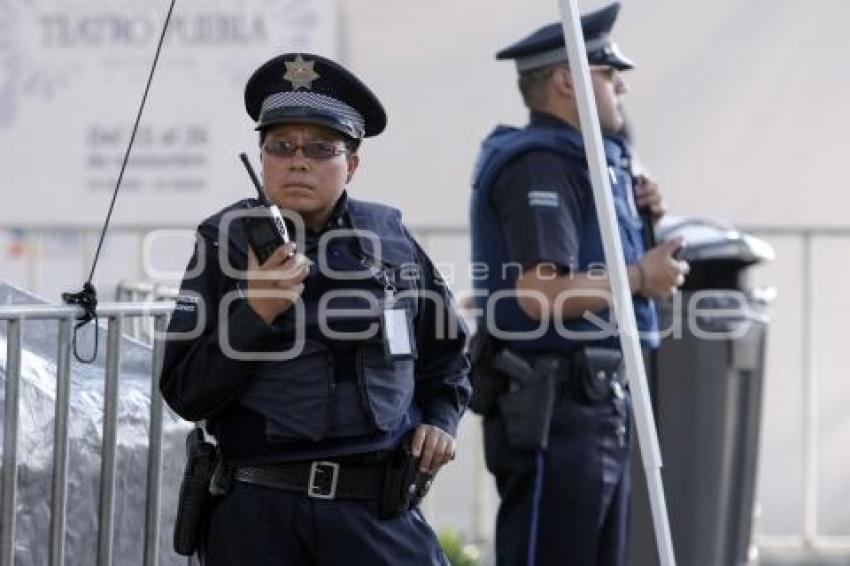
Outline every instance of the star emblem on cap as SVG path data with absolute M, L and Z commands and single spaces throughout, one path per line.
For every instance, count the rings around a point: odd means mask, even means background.
M 315 61 L 304 60 L 299 53 L 293 61 L 285 61 L 286 71 L 283 78 L 291 83 L 293 91 L 302 88 L 308 90 L 312 90 L 312 83 L 321 77 L 315 72 L 314 67 Z

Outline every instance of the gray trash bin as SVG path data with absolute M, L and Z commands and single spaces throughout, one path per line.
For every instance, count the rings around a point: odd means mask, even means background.
M 680 294 L 661 305 L 661 328 L 672 335 L 664 337 L 656 361 L 657 370 L 648 372 L 655 403 L 657 425 L 664 466 L 662 472 L 677 563 L 682 566 L 733 566 L 747 563 L 751 534 L 763 388 L 765 343 L 767 327 L 767 294 L 752 287 L 748 275 L 749 267 L 774 258 L 768 243 L 718 223 L 694 219 L 666 221 L 658 230 L 659 241 L 681 235 L 689 242 L 681 257 L 689 261 L 692 269 Z M 658 563 L 644 476 L 637 451 L 633 461 L 632 566 L 651 566 Z

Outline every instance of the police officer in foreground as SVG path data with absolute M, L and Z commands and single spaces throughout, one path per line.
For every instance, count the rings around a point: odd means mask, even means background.
M 522 129 L 499 126 L 484 141 L 474 175 L 471 214 L 473 261 L 487 266 L 486 277 L 478 278 L 478 330 L 472 344 L 474 396 L 473 408 L 484 415 L 485 455 L 488 469 L 494 474 L 501 500 L 495 533 L 498 565 L 622 565 L 625 560 L 629 490 L 629 393 L 623 382 L 622 357 L 610 307 L 610 287 L 581 134 L 573 80 L 567 58 L 561 23 L 552 23 L 497 54 L 497 59 L 515 61 L 519 75 L 519 88 L 530 113 L 530 123 Z M 644 248 L 640 208 L 656 220 L 664 213 L 655 183 L 634 183 L 624 168 L 624 154 L 614 139 L 623 126 L 620 100 L 626 89 L 620 73 L 633 67 L 614 44 L 610 34 L 620 7 L 616 3 L 581 18 L 620 231 L 638 325 L 646 348 L 657 348 L 657 322 L 652 300 L 666 298 L 681 284 L 688 266 L 672 257 L 682 241 L 668 242 L 649 250 Z
M 415 505 L 440 467 L 454 458 L 456 429 L 469 397 L 468 364 L 463 351 L 466 335 L 445 285 L 394 209 L 348 197 L 345 188 L 358 168 L 360 140 L 383 132 L 386 115 L 376 96 L 348 70 L 321 55 L 292 54 L 278 56 L 259 67 L 245 86 L 245 104 L 260 136 L 263 186 L 268 197 L 284 211 L 294 242 L 281 246 L 261 263 L 248 242 L 243 214 L 260 204 L 255 198 L 240 201 L 204 220 L 198 228 L 196 250 L 190 261 L 170 327 L 160 385 L 166 401 L 180 415 L 191 422 L 204 419 L 220 450 L 220 463 L 213 478 L 214 498 L 203 528 L 200 555 L 206 565 L 446 565 L 438 540 Z

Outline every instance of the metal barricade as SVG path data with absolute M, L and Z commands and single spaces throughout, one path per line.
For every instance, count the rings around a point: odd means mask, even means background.
M 27 320 L 56 320 L 59 326 L 56 379 L 57 383 L 54 428 L 54 444 L 50 523 L 49 562 L 50 566 L 61 566 L 65 561 L 65 542 L 68 477 L 70 384 L 72 325 L 82 310 L 76 307 L 49 305 L 0 306 L 0 320 L 7 323 L 7 359 L 5 393 L 5 419 L 3 451 L 2 496 L 0 511 L 2 530 L 0 537 L 0 566 L 13 566 L 15 554 L 16 498 L 18 463 L 18 438 L 23 326 Z M 108 320 L 103 431 L 97 553 L 97 566 L 110 566 L 113 562 L 112 552 L 114 525 L 113 517 L 118 429 L 118 404 L 121 326 L 125 319 L 150 318 L 154 321 L 152 372 L 144 538 L 144 566 L 155 566 L 158 562 L 157 551 L 160 526 L 160 498 L 162 465 L 163 401 L 158 389 L 158 376 L 163 354 L 163 339 L 167 318 L 174 306 L 172 302 L 105 304 L 97 308 L 97 315 Z
M 139 280 L 141 281 L 121 281 L 118 285 L 116 291 L 116 301 L 123 303 L 147 303 L 151 302 L 176 299 L 179 292 L 179 287 L 175 285 Z M 148 344 L 152 343 L 154 332 L 154 319 L 150 317 L 136 317 L 125 320 L 124 325 L 124 333 Z

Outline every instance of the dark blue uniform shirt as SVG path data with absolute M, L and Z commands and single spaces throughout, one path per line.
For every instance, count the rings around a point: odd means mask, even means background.
M 395 446 L 401 437 L 420 423 L 432 424 L 453 435 L 469 398 L 468 364 L 464 351 L 466 333 L 449 291 L 429 259 L 400 223 L 400 214 L 380 205 L 350 200 L 344 195 L 322 234 L 307 234 L 301 251 L 317 264 L 321 258 L 334 271 L 367 273 L 375 261 L 374 253 L 350 228 L 367 228 L 378 233 L 385 251 L 379 267 L 391 274 L 399 297 L 403 295 L 412 317 L 413 338 L 418 355 L 415 360 L 386 362 L 380 333 L 367 340 L 330 337 L 318 324 L 320 302 L 331 291 L 354 290 L 383 297 L 385 282 L 376 277 L 344 278 L 330 277 L 315 268 L 306 280 L 300 302 L 301 315 L 294 306 L 268 326 L 238 294 L 246 288 L 246 282 L 226 275 L 219 261 L 220 228 L 226 212 L 257 203 L 243 201 L 208 219 L 199 227 L 198 246 L 190 261 L 168 332 L 185 332 L 200 326 L 198 335 L 184 340 L 171 335 L 167 341 L 160 383 L 165 399 L 176 412 L 188 420 L 207 419 L 227 459 L 237 464 L 306 460 L 375 451 Z M 368 300 L 358 305 L 356 296 L 348 295 L 339 304 L 329 303 L 334 309 L 351 308 L 364 315 L 323 319 L 333 331 L 350 333 L 363 330 L 379 320 L 379 313 L 367 314 Z M 264 361 L 237 359 L 223 352 L 220 333 L 225 331 L 231 347 L 238 352 L 272 352 L 288 350 L 296 334 L 296 324 L 304 331 L 304 349 L 294 361 Z M 234 223 L 228 242 L 228 257 L 235 268 L 245 269 L 247 249 L 240 223 Z M 219 304 L 228 293 L 238 295 L 227 310 L 227 321 L 219 320 Z M 340 229 L 340 237 L 331 238 L 320 259 L 319 237 Z M 409 375 L 413 382 L 410 392 L 400 382 Z M 355 226 L 354 216 L 370 226 Z M 204 316 L 198 316 L 203 303 Z
M 478 323 L 486 325 L 514 349 L 525 351 L 568 351 L 583 343 L 604 344 L 619 347 L 613 314 L 608 309 L 578 320 L 552 321 L 546 327 L 528 317 L 511 294 L 518 277 L 524 270 L 542 263 L 553 264 L 561 274 L 605 270 L 605 259 L 581 133 L 565 122 L 548 114 L 532 112 L 529 125 L 522 129 L 499 127 L 485 140 L 474 175 L 471 214 L 473 261 L 486 267 L 487 276 L 475 278 L 480 316 Z M 643 226 L 635 205 L 631 177 L 623 167 L 624 157 L 618 144 L 606 139 L 605 150 L 626 263 L 635 263 L 644 253 Z M 657 320 L 654 305 L 644 297 L 634 296 L 635 313 L 644 346 L 657 347 Z

